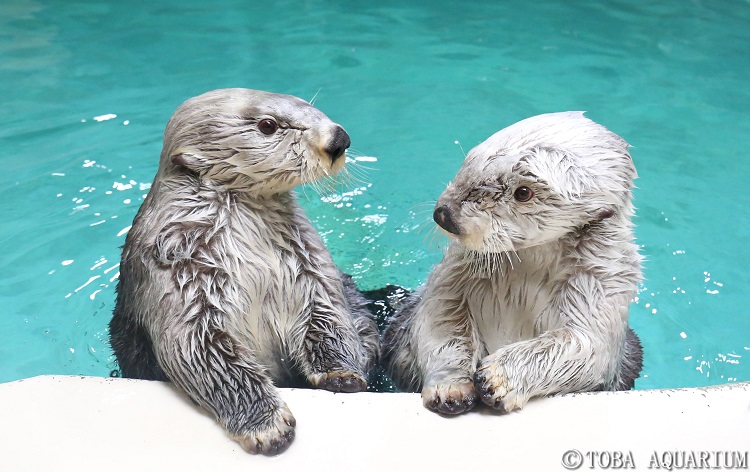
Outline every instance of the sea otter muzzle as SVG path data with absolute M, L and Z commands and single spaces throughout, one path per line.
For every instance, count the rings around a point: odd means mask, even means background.
M 461 234 L 458 228 L 451 215 L 449 208 L 445 205 L 436 208 L 433 214 L 433 218 L 436 223 L 442 228 L 446 231 L 455 235 Z
M 332 138 L 325 149 L 326 154 L 331 158 L 331 162 L 334 163 L 344 154 L 346 150 L 351 144 L 350 137 L 342 127 L 338 126 L 333 134 Z

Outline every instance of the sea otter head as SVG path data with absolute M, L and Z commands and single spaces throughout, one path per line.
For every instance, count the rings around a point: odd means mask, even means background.
M 566 112 L 541 115 L 526 119 L 500 131 L 470 151 L 455 178 L 439 198 L 433 216 L 438 225 L 472 251 L 497 252 L 527 248 L 557 240 L 592 223 L 610 218 L 614 221 L 628 221 L 632 213 L 631 190 L 636 171 L 624 140 L 604 127 L 584 117 L 582 112 Z
M 339 172 L 345 164 L 344 154 L 350 143 L 350 138 L 344 129 L 306 101 L 293 96 L 236 88 L 215 90 L 187 100 L 176 111 L 165 129 L 160 168 L 161 175 L 189 174 L 200 180 L 202 185 L 224 189 L 251 192 L 258 195 L 270 195 L 291 190 L 296 186 Z

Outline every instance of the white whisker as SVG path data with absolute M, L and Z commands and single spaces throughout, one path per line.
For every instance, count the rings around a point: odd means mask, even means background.
M 459 140 L 455 140 L 454 143 L 454 144 L 458 145 L 464 158 L 466 157 L 466 154 Z
M 319 88 L 315 94 L 309 102 L 310 104 L 314 106 L 315 100 L 316 100 L 318 95 L 322 89 L 323 88 Z

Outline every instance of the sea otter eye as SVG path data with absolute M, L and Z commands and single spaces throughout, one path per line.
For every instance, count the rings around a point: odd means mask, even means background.
M 529 187 L 525 186 L 520 186 L 515 190 L 514 195 L 515 200 L 522 202 L 527 202 L 532 199 L 534 195 L 533 191 Z
M 259 121 L 257 125 L 258 129 L 265 135 L 270 135 L 276 132 L 279 126 L 273 119 L 267 118 Z

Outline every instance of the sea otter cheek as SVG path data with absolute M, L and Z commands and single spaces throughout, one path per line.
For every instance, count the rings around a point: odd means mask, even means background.
M 491 226 L 490 221 L 486 221 L 479 217 L 473 217 L 469 218 L 461 218 L 461 224 L 462 232 L 458 237 L 462 245 L 471 250 L 482 251 L 485 249 L 485 242 L 490 235 L 491 231 Z
M 473 251 L 484 252 L 485 247 L 484 242 L 482 238 L 476 235 L 470 234 L 465 234 L 458 237 L 461 244 L 467 249 Z
M 238 173 L 241 173 L 246 175 L 250 175 L 254 174 L 253 170 L 248 167 L 247 159 L 242 152 L 237 152 L 227 159 L 225 161 L 226 164 L 237 170 Z

